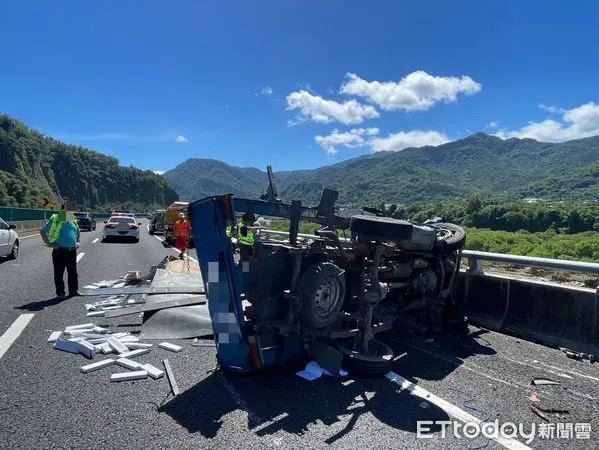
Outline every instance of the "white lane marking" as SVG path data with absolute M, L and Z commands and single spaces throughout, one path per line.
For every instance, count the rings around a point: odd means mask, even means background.
M 19 239 L 26 239 L 34 237 L 41 237 L 38 232 L 38 234 L 34 234 L 26 236 L 19 236 Z
M 86 253 L 79 253 L 77 256 L 76 261 L 79 262 L 85 254 Z
M 96 243 L 100 240 L 100 238 L 96 238 L 91 242 L 95 244 Z
M 188 254 L 187 258 L 188 258 L 196 263 L 200 264 L 199 263 L 198 260 L 194 259 L 196 258 L 190 257 Z M 158 236 L 155 235 L 153 236 L 161 242 L 164 242 L 164 240 Z M 179 254 L 181 253 L 178 249 L 174 248 L 171 249 L 175 251 L 175 252 Z
M 411 395 L 416 396 L 426 401 L 435 405 L 446 412 L 450 416 L 465 423 L 473 422 L 478 424 L 479 428 L 483 424 L 482 420 L 419 386 L 409 381 L 392 371 L 390 371 L 384 376 L 400 386 L 403 390 L 407 390 Z M 515 439 L 503 436 L 500 434 L 491 438 L 497 442 L 510 450 L 519 449 L 529 449 L 531 448 Z
M 0 358 L 4 357 L 3 356 L 25 328 L 35 314 L 31 313 L 29 314 L 23 314 L 19 316 L 0 338 Z

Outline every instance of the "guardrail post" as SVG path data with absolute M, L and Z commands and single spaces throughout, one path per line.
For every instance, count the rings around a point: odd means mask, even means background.
M 484 271 L 483 262 L 477 258 L 473 256 L 468 256 L 468 267 L 466 271 L 466 272 L 470 274 L 483 275 Z

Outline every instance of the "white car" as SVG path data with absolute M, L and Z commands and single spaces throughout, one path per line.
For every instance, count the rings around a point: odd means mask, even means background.
M 103 240 L 104 242 L 114 238 L 125 238 L 132 239 L 136 242 L 139 242 L 140 232 L 138 227 L 142 224 L 136 222 L 135 218 L 128 216 L 114 216 L 105 222 L 103 234 Z
M 10 259 L 16 259 L 18 255 L 19 249 L 19 237 L 16 231 L 14 225 L 9 225 L 0 218 L 0 257 L 7 257 Z

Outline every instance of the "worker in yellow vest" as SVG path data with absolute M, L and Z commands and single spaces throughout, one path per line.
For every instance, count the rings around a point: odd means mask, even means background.
M 53 214 L 47 224 L 40 230 L 40 234 L 45 245 L 52 248 L 52 259 L 54 271 L 54 279 L 57 298 L 62 299 L 66 298 L 64 279 L 64 273 L 66 268 L 68 279 L 69 297 L 80 295 L 78 289 L 77 257 L 76 252 L 80 245 L 80 229 L 74 216 L 75 206 L 71 204 L 67 206 L 63 205 L 61 211 L 57 214 Z
M 239 229 L 238 237 L 237 237 L 240 250 L 240 261 L 248 261 L 249 257 L 254 255 L 254 230 L 252 229 L 252 225 L 256 220 L 256 216 L 252 213 L 245 213 L 242 217 L 242 225 Z

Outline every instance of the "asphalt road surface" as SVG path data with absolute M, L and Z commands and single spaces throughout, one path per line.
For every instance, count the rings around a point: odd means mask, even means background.
M 182 394 L 172 397 L 167 379 L 111 383 L 108 374 L 124 370 L 114 367 L 83 375 L 78 369 L 89 362 L 82 356 L 56 351 L 46 342 L 51 331 L 87 321 L 84 305 L 90 297 L 55 301 L 50 253 L 37 236 L 23 239 L 18 261 L 0 261 L 0 356 L 7 329 L 16 323 L 25 327 L 0 358 L 0 448 L 170 448 L 387 448 L 522 448 L 523 438 L 500 442 L 480 436 L 475 438 L 455 437 L 451 427 L 443 438 L 439 425 L 430 425 L 435 433 L 427 439 L 417 437 L 417 421 L 464 420 L 522 424 L 527 433 L 533 424 L 551 423 L 555 438 L 534 438 L 529 448 L 596 448 L 599 435 L 599 366 L 567 359 L 561 352 L 507 336 L 472 327 L 469 336 L 438 336 L 432 341 L 416 336 L 399 336 L 390 342 L 398 356 L 394 366 L 395 378 L 326 377 L 310 382 L 294 375 L 301 365 L 273 369 L 246 377 L 212 370 L 216 364 L 214 348 L 192 346 L 190 340 L 170 341 L 185 347 L 180 354 L 155 348 L 143 360 L 159 367 L 165 357 L 170 361 Z M 145 223 L 140 243 L 101 243 L 102 225 L 95 232 L 83 232 L 78 268 L 81 285 L 117 278 L 130 270 L 146 270 L 166 255 L 178 253 L 147 233 Z M 133 332 L 139 329 L 139 316 L 96 320 L 96 324 Z M 569 424 L 586 423 L 591 424 L 590 440 L 557 436 L 560 422 L 568 435 Z M 569 413 L 548 413 L 549 423 L 530 411 L 532 404 Z M 559 381 L 559 385 L 535 386 L 530 383 L 537 376 Z

